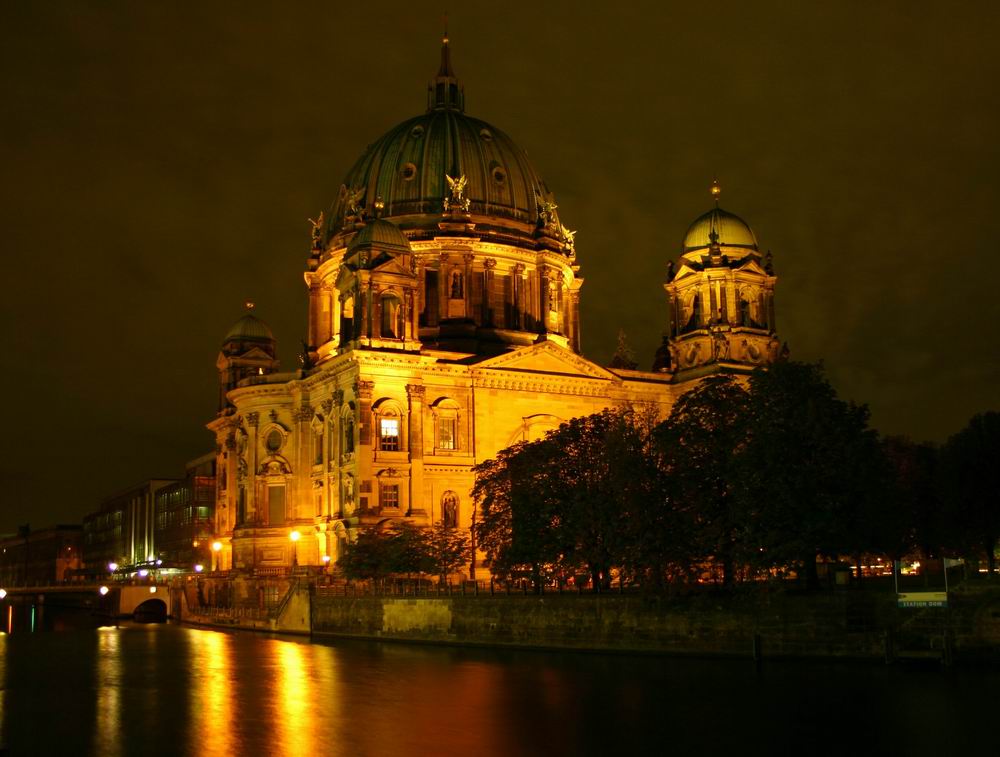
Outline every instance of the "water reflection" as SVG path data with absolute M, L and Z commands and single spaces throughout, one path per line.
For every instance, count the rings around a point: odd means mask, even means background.
M 322 719 L 322 709 L 315 706 L 312 666 L 307 664 L 303 646 L 297 643 L 281 641 L 273 641 L 270 646 L 273 664 L 277 670 L 276 706 L 273 710 L 275 720 L 274 724 L 279 754 L 295 757 L 314 754 L 315 733 L 314 728 Z
M 97 754 L 113 757 L 121 753 L 121 704 L 122 662 L 120 651 L 121 633 L 118 628 L 104 627 L 97 630 L 97 650 L 95 691 L 96 697 L 96 715 L 94 739 Z
M 0 736 L 11 754 L 120 756 L 253 755 L 348 757 L 371 755 L 493 757 L 525 755 L 736 753 L 788 753 L 812 740 L 834 751 L 893 752 L 892 745 L 945 754 L 970 752 L 992 720 L 998 676 L 995 670 L 958 669 L 945 673 L 816 663 L 766 664 L 759 670 L 748 662 L 613 657 L 417 647 L 356 642 L 329 645 L 166 626 L 124 628 L 0 637 Z M 872 734 L 860 742 L 844 724 L 854 724 Z
M 232 755 L 234 742 L 233 733 L 234 722 L 233 701 L 236 683 L 233 676 L 232 655 L 232 635 L 193 631 L 188 634 L 190 645 L 190 658 L 186 662 L 192 672 L 191 683 L 189 687 L 191 722 L 189 737 L 189 749 L 192 754 L 218 755 Z

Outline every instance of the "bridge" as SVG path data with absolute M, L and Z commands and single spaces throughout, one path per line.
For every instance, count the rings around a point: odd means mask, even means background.
M 5 595 L 0 598 L 0 606 L 15 607 L 23 606 L 89 608 L 96 614 L 105 615 L 110 619 L 124 619 L 131 618 L 143 621 L 163 621 L 174 614 L 174 600 L 169 586 L 165 584 L 149 584 L 110 583 L 106 584 L 69 584 L 52 586 L 14 587 L 5 590 Z

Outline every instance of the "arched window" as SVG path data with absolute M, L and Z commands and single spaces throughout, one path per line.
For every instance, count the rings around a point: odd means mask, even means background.
M 344 299 L 342 304 L 341 313 L 340 334 L 342 343 L 348 342 L 354 338 L 354 298 L 350 296 Z
M 399 339 L 403 338 L 402 309 L 402 304 L 399 298 L 392 294 L 384 294 L 381 299 L 381 323 L 380 334 L 382 338 Z
M 459 499 L 457 494 L 452 491 L 446 491 L 442 497 L 442 522 L 445 528 L 458 528 L 459 504 Z
M 432 409 L 434 417 L 434 449 L 445 451 L 459 450 L 459 405 L 453 399 L 442 397 L 433 403 Z

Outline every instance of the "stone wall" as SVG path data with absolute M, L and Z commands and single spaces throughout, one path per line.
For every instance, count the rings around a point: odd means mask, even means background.
M 571 595 L 422 598 L 313 596 L 312 629 L 316 635 L 466 644 L 704 655 L 782 657 L 806 656 L 881 659 L 888 657 L 928 656 L 1000 659 L 1000 589 L 982 593 L 954 594 L 949 609 L 907 610 L 895 608 L 895 595 L 852 591 L 820 594 L 758 594 L 738 596 L 668 598 L 606 595 L 602 597 Z

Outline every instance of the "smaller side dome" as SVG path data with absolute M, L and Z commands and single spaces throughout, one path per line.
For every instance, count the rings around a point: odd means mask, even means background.
M 363 247 L 375 247 L 386 252 L 405 253 L 411 252 L 411 246 L 403 233 L 395 224 L 383 219 L 375 219 L 368 222 L 354 237 L 348 245 L 348 254 Z
M 270 327 L 251 313 L 248 312 L 229 329 L 222 343 L 236 341 L 246 341 L 275 342 L 274 337 Z M 248 311 L 253 311 L 254 303 L 248 302 L 246 306 Z
M 751 228 L 743 219 L 718 207 L 716 207 L 697 218 L 690 226 L 685 235 L 682 248 L 683 253 L 709 248 L 714 242 L 721 247 L 734 247 L 758 251 L 757 241 Z

